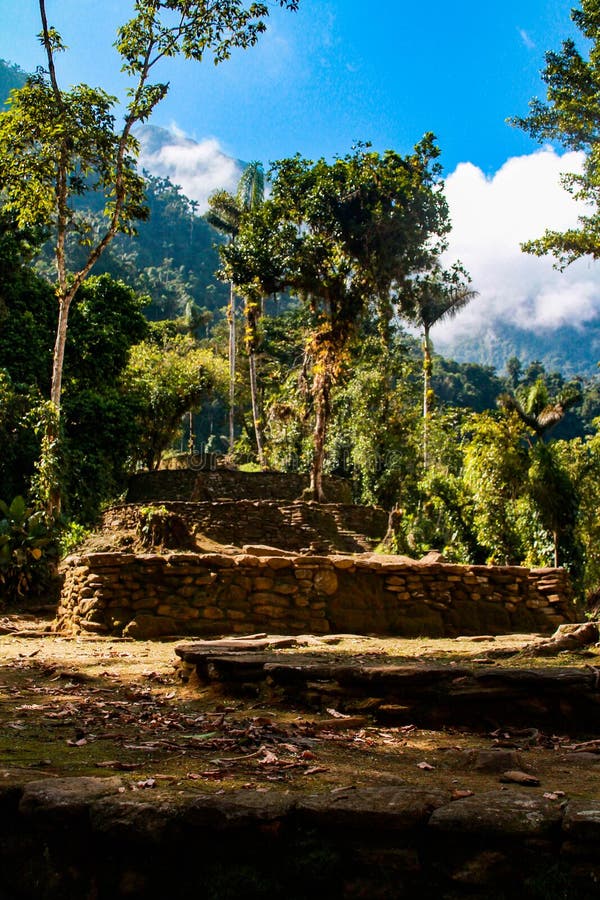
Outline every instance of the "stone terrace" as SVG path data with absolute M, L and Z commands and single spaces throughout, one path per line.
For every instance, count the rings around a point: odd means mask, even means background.
M 119 535 L 114 552 L 85 552 L 66 559 L 61 569 L 65 579 L 54 629 L 72 633 L 83 631 L 146 638 L 174 635 L 210 636 L 247 633 L 258 630 L 291 634 L 348 632 L 409 637 L 533 631 L 548 632 L 576 617 L 568 574 L 562 570 L 452 565 L 427 557 L 420 563 L 404 557 L 376 555 L 370 552 L 384 537 L 388 522 L 385 510 L 350 505 L 347 482 L 329 478 L 325 489 L 336 502 L 324 504 L 295 499 L 306 488 L 306 477 L 280 473 L 200 472 L 182 469 L 142 474 L 132 479 L 128 496 L 133 502 L 107 510 L 103 525 L 106 536 Z M 162 517 L 174 542 L 145 546 L 149 552 L 132 552 L 144 542 L 143 527 L 148 515 Z M 159 506 L 144 508 L 141 501 L 150 499 Z
M 348 632 L 385 635 L 434 636 L 521 631 L 551 632 L 561 623 L 575 620 L 568 575 L 560 570 L 411 563 L 399 557 L 334 555 L 329 557 L 276 555 L 175 553 L 169 554 L 92 553 L 69 557 L 64 564 L 64 584 L 55 627 L 68 632 L 87 631 L 144 638 L 178 634 L 209 636 L 265 629 L 275 633 L 312 633 Z

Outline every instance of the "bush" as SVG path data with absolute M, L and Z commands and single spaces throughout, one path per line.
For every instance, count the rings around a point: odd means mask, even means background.
M 49 521 L 44 513 L 28 507 L 22 496 L 16 496 L 9 506 L 0 499 L 0 583 L 0 603 L 13 603 L 31 596 L 38 596 L 48 588 L 55 570 L 58 549 L 55 525 Z

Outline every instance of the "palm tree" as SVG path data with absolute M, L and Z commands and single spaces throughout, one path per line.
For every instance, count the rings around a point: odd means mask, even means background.
M 563 419 L 567 411 L 581 402 L 582 398 L 581 387 L 577 382 L 570 382 L 564 385 L 559 394 L 555 398 L 550 397 L 547 385 L 541 376 L 524 390 L 520 390 L 520 397 L 510 394 L 503 394 L 498 399 L 498 404 L 503 409 L 516 412 L 520 419 L 534 432 L 538 439 L 542 439 L 557 424 Z
M 255 160 L 247 165 L 241 175 L 235 196 L 224 190 L 218 191 L 209 198 L 209 210 L 205 216 L 208 222 L 228 237 L 229 242 L 235 241 L 239 231 L 243 213 L 256 210 L 264 201 L 265 189 L 265 178 L 262 163 Z M 246 346 L 248 351 L 250 384 L 253 416 L 259 462 L 261 467 L 265 468 L 265 463 L 260 412 L 259 413 L 256 365 L 257 333 L 256 327 L 260 311 L 253 302 L 246 298 L 245 306 L 246 328 Z M 236 369 L 236 350 L 237 346 L 235 317 L 236 313 L 234 284 L 230 281 L 230 300 L 227 312 L 229 327 L 229 452 L 233 452 L 234 440 L 235 381 Z
M 257 322 L 263 311 L 264 298 L 247 295 L 245 299 L 245 316 L 246 320 L 245 343 L 248 354 L 250 387 L 253 418 L 258 458 L 261 468 L 265 468 L 265 462 L 262 429 L 262 420 L 258 400 L 258 388 L 256 363 L 258 344 Z M 261 162 L 253 161 L 246 166 L 238 184 L 237 201 L 242 212 L 254 212 L 263 204 L 265 196 L 265 179 L 264 172 Z
M 225 190 L 221 190 L 214 193 L 209 199 L 209 209 L 206 215 L 206 220 L 216 229 L 227 236 L 228 240 L 233 241 L 238 232 L 240 214 L 235 197 Z M 235 318 L 235 293 L 233 283 L 229 282 L 230 294 L 227 316 L 229 327 L 229 345 L 228 349 L 229 365 L 229 452 L 233 453 L 234 439 L 235 382 L 236 368 L 236 341 Z
M 434 394 L 431 385 L 432 363 L 432 349 L 430 337 L 431 328 L 443 320 L 452 318 L 476 296 L 477 292 L 468 288 L 466 283 L 461 279 L 466 275 L 459 265 L 449 271 L 443 272 L 437 269 L 423 278 L 416 278 L 412 283 L 404 299 L 409 311 L 404 313 L 406 318 L 422 329 L 423 373 L 423 461 L 426 469 L 428 465 L 428 426 Z

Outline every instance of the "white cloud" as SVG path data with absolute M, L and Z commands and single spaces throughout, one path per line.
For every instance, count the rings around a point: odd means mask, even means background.
M 197 142 L 190 139 L 176 126 L 172 125 L 168 131 L 169 139 L 150 143 L 142 139 L 142 149 L 140 155 L 140 165 L 155 175 L 168 178 L 174 183 L 180 185 L 184 194 L 189 198 L 198 202 L 200 214 L 208 208 L 207 202 L 209 195 L 220 188 L 235 192 L 241 173 L 238 163 L 224 152 L 216 138 L 207 138 Z
M 472 287 L 480 294 L 453 320 L 446 321 L 435 329 L 432 336 L 439 348 L 464 333 L 473 334 L 487 330 L 498 320 L 529 330 L 554 329 L 564 324 L 582 325 L 600 316 L 600 264 L 584 258 L 561 272 L 554 269 L 552 257 L 539 258 L 521 252 L 520 242 L 541 236 L 546 228 L 562 230 L 576 225 L 578 215 L 585 211 L 560 184 L 561 173 L 581 171 L 583 156 L 577 153 L 558 154 L 549 148 L 532 154 L 511 158 L 490 178 L 470 162 L 462 163 L 447 177 L 445 190 L 453 226 L 446 263 L 460 259 L 472 277 Z M 215 138 L 192 141 L 175 125 L 168 132 L 149 128 L 142 140 L 141 164 L 154 174 L 169 177 L 191 199 L 198 200 L 200 213 L 206 210 L 208 196 L 216 189 L 236 190 L 241 172 L 237 162 L 226 154 Z
M 528 32 L 521 28 L 518 29 L 521 39 L 523 43 L 527 49 L 535 49 L 536 45 L 528 33 Z
M 562 273 L 553 268 L 553 257 L 533 257 L 520 251 L 520 242 L 541 236 L 546 229 L 561 230 L 577 225 L 577 216 L 587 210 L 582 204 L 575 202 L 559 181 L 561 173 L 581 171 L 583 155 L 572 152 L 560 156 L 550 148 L 529 155 L 511 158 L 490 178 L 471 163 L 461 163 L 446 180 L 446 195 L 449 203 L 453 227 L 447 261 L 461 260 L 472 277 L 472 286 L 480 295 L 454 320 L 440 325 L 435 336 L 439 345 L 460 334 L 477 331 L 497 320 L 506 321 L 525 329 L 556 328 L 563 324 L 582 325 L 600 315 L 600 263 L 584 259 L 572 264 Z

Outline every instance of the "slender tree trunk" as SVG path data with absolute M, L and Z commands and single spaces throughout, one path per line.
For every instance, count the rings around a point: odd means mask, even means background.
M 310 486 L 312 498 L 319 502 L 324 502 L 325 498 L 322 484 L 325 455 L 325 445 L 331 409 L 330 405 L 331 377 L 328 371 L 315 375 L 313 383 L 313 393 L 316 415 L 313 436 L 314 444 Z
M 230 283 L 230 300 L 228 312 L 229 332 L 229 453 L 233 453 L 235 438 L 235 388 L 236 366 L 236 333 L 235 310 L 235 295 L 233 283 Z
M 249 373 L 251 396 L 252 411 L 258 458 L 261 468 L 266 468 L 264 453 L 261 418 L 258 400 L 257 375 L 256 366 L 256 354 L 252 349 L 249 353 Z
M 58 297 L 58 318 L 53 357 L 53 363 L 50 396 L 51 403 L 54 409 L 54 414 L 47 420 L 39 464 L 42 486 L 45 482 L 46 487 L 42 492 L 47 512 L 50 517 L 60 516 L 62 504 L 62 487 L 54 469 L 55 461 L 60 451 L 59 445 L 60 437 L 60 414 L 64 360 L 68 328 L 68 317 L 73 294 L 68 294 Z
M 423 349 L 423 460 L 424 468 L 427 469 L 429 464 L 428 428 L 431 410 L 431 380 L 432 364 L 429 334 L 429 329 L 425 327 L 424 332 L 422 345 Z
M 50 399 L 58 414 L 60 410 L 62 387 L 62 376 L 67 335 L 68 317 L 70 306 L 70 298 L 59 297 L 58 302 L 58 319 L 53 356 L 53 364 Z

